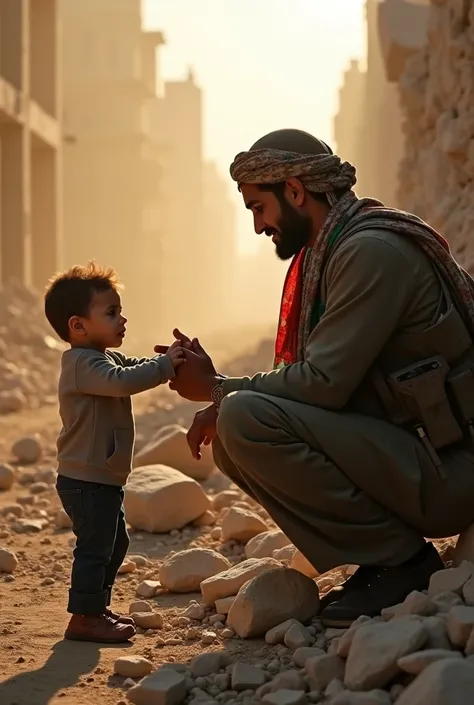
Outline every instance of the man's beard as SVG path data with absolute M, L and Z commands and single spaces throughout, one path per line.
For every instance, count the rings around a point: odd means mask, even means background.
M 311 219 L 307 216 L 299 213 L 284 199 L 280 199 L 281 215 L 278 225 L 278 229 L 267 228 L 265 232 L 271 235 L 276 234 L 280 240 L 275 244 L 276 255 L 279 259 L 284 261 L 289 259 L 296 255 L 307 245 L 311 238 L 312 230 L 312 226 Z

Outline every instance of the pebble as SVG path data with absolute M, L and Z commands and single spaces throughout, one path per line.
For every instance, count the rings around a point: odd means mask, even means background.
M 151 673 L 153 666 L 152 661 L 140 656 L 124 656 L 117 659 L 114 664 L 114 673 L 127 678 L 141 678 Z
M 7 464 L 0 464 L 0 490 L 6 491 L 12 488 L 15 476 L 14 468 L 11 465 Z
M 265 674 L 262 669 L 256 667 L 242 662 L 237 662 L 232 666 L 231 685 L 232 689 L 238 692 L 247 690 L 248 689 L 256 689 L 261 686 L 266 682 Z
M 163 625 L 163 618 L 161 614 L 157 612 L 151 612 L 147 611 L 145 612 L 134 612 L 130 614 L 136 625 L 142 629 L 160 629 Z
M 136 597 L 142 597 L 146 599 L 155 596 L 161 585 L 159 581 L 147 580 L 143 580 L 138 586 L 136 590 Z
M 18 560 L 15 554 L 10 550 L 4 547 L 0 547 L 0 573 L 6 573 L 10 574 L 15 571 L 18 565 Z

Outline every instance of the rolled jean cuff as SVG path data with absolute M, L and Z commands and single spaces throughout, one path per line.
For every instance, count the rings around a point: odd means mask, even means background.
M 109 594 L 107 590 L 96 593 L 80 593 L 69 589 L 69 597 L 67 611 L 72 614 L 87 615 L 101 615 L 106 611 Z

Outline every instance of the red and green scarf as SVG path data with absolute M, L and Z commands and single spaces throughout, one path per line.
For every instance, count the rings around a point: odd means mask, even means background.
M 430 258 L 449 288 L 474 340 L 474 281 L 452 256 L 447 241 L 438 233 L 418 217 L 400 210 L 385 208 L 382 203 L 373 199 L 358 199 L 352 191 L 338 201 L 331 210 L 312 247 L 303 249 L 293 260 L 289 268 L 284 284 L 275 347 L 274 369 L 304 360 L 307 340 L 325 312 L 325 305 L 321 298 L 320 287 L 322 271 L 336 243 L 362 230 L 373 229 L 384 229 L 414 238 Z

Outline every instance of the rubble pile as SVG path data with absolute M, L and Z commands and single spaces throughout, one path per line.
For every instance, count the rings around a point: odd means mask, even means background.
M 132 545 L 119 571 L 115 595 L 138 625 L 133 644 L 113 652 L 110 664 L 95 671 L 96 680 L 102 672 L 121 696 L 116 705 L 219 705 L 307 705 L 314 703 L 333 705 L 462 705 L 471 701 L 474 690 L 474 530 L 469 530 L 458 540 L 437 541 L 437 548 L 449 567 L 433 575 L 427 591 L 411 593 L 403 603 L 384 610 L 379 618 L 360 617 L 349 629 L 325 628 L 319 617 L 320 597 L 352 574 L 357 566 L 343 566 L 322 575 L 306 560 L 260 505 L 230 484 L 219 490 L 215 469 L 198 480 L 186 456 L 179 426 L 162 427 L 157 439 L 176 439 L 153 445 L 153 464 L 135 467 L 125 490 L 125 509 Z M 54 492 L 55 472 L 47 463 L 48 447 L 40 434 L 15 440 L 0 471 L 0 580 L 7 605 L 24 583 L 34 592 L 41 591 L 42 603 L 66 599 L 74 542 L 69 521 Z M 3 636 L 14 635 L 20 621 L 4 619 Z M 81 686 L 98 688 L 92 677 Z M 263 645 L 255 659 L 255 643 Z
M 471 273 L 474 267 L 474 251 L 470 244 L 474 228 L 474 192 L 472 186 L 474 175 L 474 103 L 471 95 L 474 82 L 474 0 L 437 0 L 428 7 L 419 9 L 428 12 L 428 31 L 424 46 L 408 58 L 399 79 L 400 92 L 404 116 L 405 150 L 400 169 L 399 190 L 400 202 L 403 208 L 420 216 L 440 231 L 449 241 L 455 255 Z
M 45 318 L 42 301 L 38 294 L 17 283 L 13 283 L 0 289 L 0 415 L 20 411 L 26 408 L 36 408 L 55 399 L 60 356 L 65 347 L 54 335 Z

